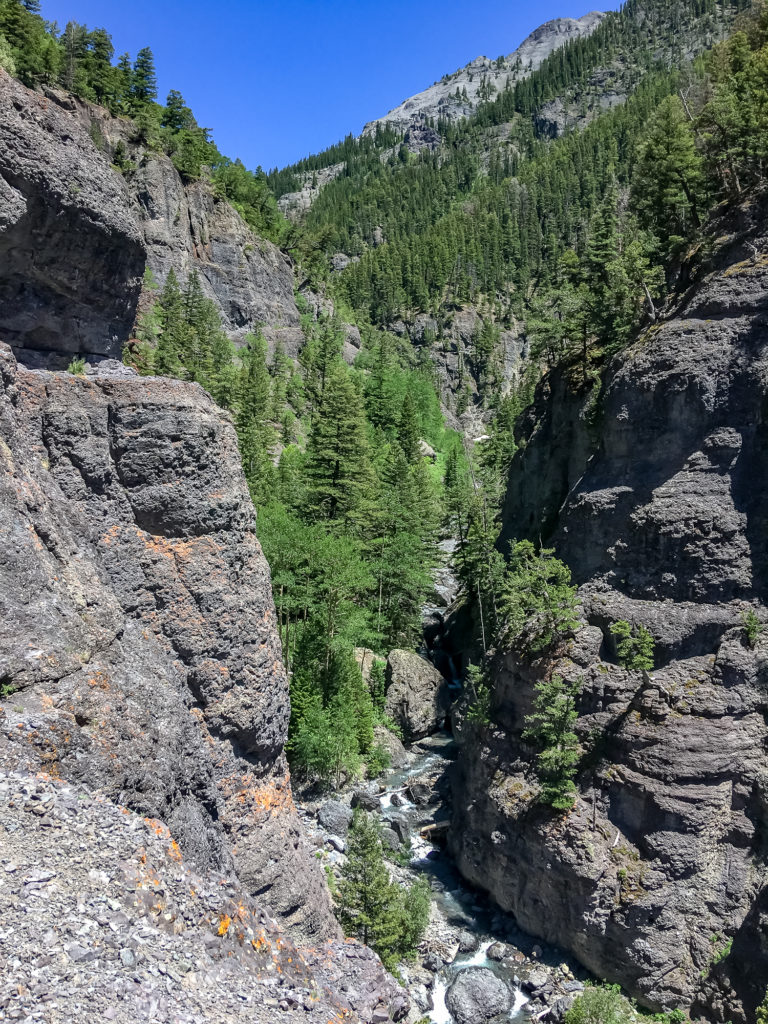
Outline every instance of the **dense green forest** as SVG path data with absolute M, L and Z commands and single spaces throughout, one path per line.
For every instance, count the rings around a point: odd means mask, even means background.
M 349 161 L 345 173 L 324 187 L 309 212 L 303 227 L 329 253 L 340 251 L 363 258 L 344 272 L 338 290 L 351 305 L 381 325 L 422 310 L 436 314 L 457 304 L 487 300 L 499 319 L 523 315 L 532 282 L 553 271 L 559 254 L 570 247 L 583 256 L 592 219 L 609 177 L 626 186 L 633 171 L 638 140 L 648 116 L 662 98 L 689 84 L 671 70 L 689 66 L 689 54 L 704 50 L 724 34 L 747 3 L 743 0 L 652 0 L 648 3 L 628 2 L 619 12 L 609 14 L 591 36 L 571 42 L 553 53 L 533 75 L 511 86 L 459 124 L 438 123 L 444 145 L 436 152 L 410 153 L 402 146 L 384 160 Z M 563 99 L 570 128 L 551 151 L 548 126 L 538 121 L 540 109 L 557 96 Z M 609 87 L 632 98 L 613 115 L 598 117 L 601 97 Z M 594 118 L 593 131 L 580 131 Z M 499 142 L 497 127 L 505 126 Z
M 246 476 L 258 513 L 258 532 L 271 567 L 285 666 L 291 678 L 292 715 L 290 752 L 296 769 L 329 784 L 367 767 L 375 773 L 385 766 L 385 753 L 374 744 L 374 725 L 383 723 L 384 680 L 377 664 L 371 693 L 364 684 L 352 651 L 364 645 L 384 655 L 394 647 L 413 647 L 420 639 L 420 610 L 430 586 L 429 569 L 436 563 L 442 503 L 440 474 L 420 450 L 423 439 L 440 450 L 457 452 L 458 438 L 445 429 L 430 363 L 416 364 L 409 346 L 383 331 L 364 332 L 364 349 L 353 368 L 342 360 L 343 331 L 338 321 L 302 315 L 306 339 L 297 363 L 278 347 L 269 358 L 264 338 L 253 334 L 238 353 L 225 335 L 215 305 L 204 297 L 195 273 L 182 286 L 171 272 L 161 291 L 148 279 L 157 299 L 139 324 L 140 341 L 125 356 L 144 373 L 157 373 L 195 380 L 207 388 L 219 404 L 234 414 Z

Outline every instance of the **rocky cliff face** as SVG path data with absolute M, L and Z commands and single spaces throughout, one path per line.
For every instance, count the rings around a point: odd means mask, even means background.
M 236 873 L 246 890 L 260 895 L 298 934 L 336 936 L 324 881 L 301 838 L 283 752 L 288 716 L 288 696 L 274 620 L 269 571 L 255 535 L 254 513 L 243 478 L 232 424 L 199 387 L 165 379 L 139 379 L 117 363 L 107 363 L 90 379 L 21 369 L 5 345 L 2 349 L 2 488 L 0 544 L 0 691 L 4 696 L 1 746 L 3 762 L 84 783 L 140 813 L 166 823 L 186 858 L 200 868 Z
M 131 122 L 111 117 L 107 111 L 50 89 L 44 96 L 25 88 L 0 69 L 0 335 L 28 365 L 66 366 L 72 354 L 118 357 L 135 323 L 146 267 L 161 286 L 172 266 L 182 282 L 193 269 L 199 273 L 205 294 L 216 302 L 227 334 L 237 339 L 261 327 L 273 346 L 280 339 L 289 353 L 295 356 L 302 340 L 291 262 L 276 246 L 254 234 L 231 207 L 201 181 L 185 185 L 169 158 L 136 144 Z M 125 178 L 109 163 L 119 142 L 136 166 Z
M 142 158 L 129 184 L 138 206 L 138 222 L 147 248 L 147 265 L 158 283 L 164 282 L 171 267 L 182 282 L 194 269 L 199 273 L 204 291 L 219 307 L 224 328 L 229 336 L 237 340 L 260 327 L 273 347 L 279 340 L 291 356 L 296 356 L 303 340 L 294 294 L 294 276 L 291 262 L 276 246 L 254 234 L 230 205 L 216 197 L 206 182 L 194 182 L 185 186 L 168 156 L 157 154 Z
M 524 432 L 526 444 L 513 465 L 505 513 L 506 537 L 550 536 L 580 585 L 585 626 L 569 646 L 533 664 L 510 653 L 499 654 L 494 670 L 493 727 L 485 731 L 459 724 L 464 747 L 452 843 L 463 872 L 515 914 L 524 928 L 568 947 L 596 974 L 622 983 L 648 1007 L 684 1006 L 719 1020 L 748 1021 L 764 993 L 768 954 L 765 938 L 766 888 L 768 646 L 761 636 L 751 648 L 741 618 L 750 607 L 765 621 L 766 550 L 766 441 L 768 269 L 764 260 L 766 197 L 759 197 L 715 229 L 720 245 L 707 274 L 692 287 L 676 313 L 647 332 L 609 368 L 599 417 L 587 429 L 587 402 L 569 393 L 563 380 L 546 381 Z M 537 806 L 532 748 L 521 739 L 536 682 L 554 672 L 582 682 L 577 729 L 584 751 L 574 811 L 558 816 Z M 656 672 L 629 672 L 619 668 L 608 626 L 619 618 L 647 626 L 656 640 Z
M 0 327 L 3 339 L 27 358 L 49 351 L 118 357 L 134 318 L 145 262 L 144 246 L 124 181 L 97 152 L 87 132 L 66 112 L 49 99 L 26 89 L 0 68 L 0 304 Z

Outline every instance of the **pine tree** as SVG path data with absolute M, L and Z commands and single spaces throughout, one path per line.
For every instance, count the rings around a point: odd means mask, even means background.
M 541 748 L 537 761 L 537 772 L 542 783 L 541 800 L 559 811 L 569 810 L 573 806 L 576 790 L 573 780 L 578 762 L 580 749 L 577 735 L 571 730 L 578 716 L 574 701 L 580 690 L 580 683 L 567 683 L 558 675 L 537 684 L 534 712 L 525 719 L 526 729 L 522 737 L 535 741 Z
M 114 106 L 115 102 L 115 70 L 112 66 L 114 50 L 110 35 L 102 28 L 98 28 L 88 34 L 87 73 L 90 87 L 97 102 Z
M 156 374 L 171 376 L 182 376 L 183 372 L 182 355 L 186 345 L 186 327 L 184 321 L 183 298 L 174 270 L 171 268 L 158 300 L 158 319 L 160 327 L 160 334 L 154 358 L 154 366 Z
M 663 101 L 651 122 L 638 156 L 638 164 L 634 177 L 632 198 L 641 221 L 660 241 L 665 259 L 671 259 L 679 254 L 684 244 L 699 226 L 705 198 L 702 159 L 696 147 L 692 126 L 687 119 L 680 99 L 675 95 Z
M 347 859 L 342 868 L 337 895 L 337 914 L 346 934 L 356 936 L 364 943 L 377 950 L 383 946 L 390 947 L 393 943 L 396 920 L 391 881 L 383 857 L 379 826 L 376 818 L 357 808 L 348 834 L 346 855 Z
M 135 107 L 145 106 L 155 101 L 157 97 L 157 81 L 153 53 L 149 47 L 143 47 L 138 53 L 132 69 L 131 84 L 131 97 Z
M 325 379 L 322 392 L 322 401 L 311 431 L 307 450 L 308 454 L 309 502 L 311 514 L 316 518 L 344 525 L 346 529 L 356 529 L 362 522 L 365 501 L 370 482 L 366 433 L 362 403 L 349 371 L 343 364 L 337 363 L 332 366 Z
M 191 109 L 187 106 L 180 92 L 172 89 L 167 96 L 162 118 L 162 124 L 172 132 L 176 132 L 193 127 L 195 122 Z
M 398 441 L 408 463 L 412 466 L 420 460 L 420 428 L 419 421 L 412 395 L 409 390 L 405 395 L 400 413 L 397 432 Z
M 341 870 L 341 876 L 335 896 L 337 916 L 346 933 L 355 936 L 375 950 L 388 968 L 394 969 L 399 961 L 413 957 L 429 920 L 431 894 L 428 883 L 422 878 L 407 889 L 392 882 L 384 860 L 378 821 L 358 808 L 354 814 L 347 841 L 347 859 Z
M 513 544 L 499 608 L 511 642 L 521 641 L 529 651 L 536 653 L 546 649 L 572 632 L 578 624 L 576 587 L 571 583 L 571 573 L 567 566 L 555 557 L 552 549 L 542 549 L 538 552 L 528 540 Z
M 270 400 L 271 384 L 266 362 L 267 344 L 262 335 L 248 335 L 246 346 L 241 353 L 242 363 L 238 404 L 238 413 L 236 422 L 244 470 L 251 494 L 257 503 L 261 503 L 266 499 L 273 469 L 269 455 L 269 450 L 274 440 L 274 434 L 268 419 Z

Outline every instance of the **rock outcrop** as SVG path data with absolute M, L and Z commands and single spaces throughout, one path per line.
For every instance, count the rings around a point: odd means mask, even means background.
M 585 625 L 568 646 L 534 663 L 510 653 L 499 654 L 493 670 L 492 726 L 485 730 L 458 721 L 462 747 L 451 844 L 464 874 L 484 888 L 528 930 L 571 949 L 596 974 L 621 983 L 647 1006 L 657 1009 L 681 1006 L 718 1020 L 748 1021 L 764 994 L 768 955 L 764 939 L 766 912 L 768 646 L 761 635 L 751 643 L 742 622 L 749 608 L 763 621 L 768 550 L 765 407 L 768 396 L 768 268 L 764 255 L 766 198 L 762 195 L 713 228 L 720 244 L 707 271 L 690 289 L 679 310 L 644 334 L 609 367 L 599 417 L 587 416 L 587 399 L 570 394 L 563 380 L 546 380 L 525 429 L 525 444 L 514 461 L 505 511 L 506 536 L 550 537 L 579 582 Z M 537 682 L 553 673 L 581 682 L 576 728 L 583 750 L 575 807 L 559 816 L 536 803 L 535 751 L 521 736 Z M 655 672 L 629 672 L 619 667 L 609 625 L 619 619 L 649 628 L 656 642 Z
M 402 131 L 418 131 L 426 118 L 458 120 L 472 113 L 482 100 L 484 90 L 496 91 L 505 88 L 506 84 L 522 80 L 538 69 L 549 55 L 572 40 L 592 34 L 605 16 L 602 12 L 593 11 L 578 19 L 558 18 L 541 25 L 514 51 L 495 61 L 481 55 L 461 69 L 444 77 L 422 92 L 411 97 L 382 117 L 365 125 L 364 133 L 372 135 L 378 125 L 387 125 Z
M 133 322 L 145 264 L 145 250 L 128 190 L 123 180 L 96 149 L 84 125 L 50 99 L 26 89 L 0 67 L 0 336 L 29 360 L 49 351 L 118 357 Z
M 449 704 L 448 683 L 433 665 L 415 652 L 403 650 L 393 650 L 387 659 L 387 690 L 385 711 L 402 730 L 407 743 L 432 734 L 442 728 L 445 723 Z
M 230 337 L 239 341 L 249 332 L 261 329 L 272 347 L 280 341 L 288 354 L 295 357 L 304 341 L 294 295 L 294 278 L 292 263 L 275 245 L 255 234 L 230 205 L 215 194 L 206 182 L 193 182 L 185 185 L 170 159 L 164 155 L 147 154 L 140 162 L 129 184 L 138 206 L 138 225 L 143 235 L 147 251 L 147 264 L 158 284 L 164 283 L 171 267 L 182 282 L 194 269 L 199 273 L 204 293 L 215 301 L 221 313 L 223 326 Z M 110 133 L 121 130 L 121 123 L 105 122 L 103 131 Z
M 295 357 L 303 339 L 295 298 L 292 262 L 275 245 L 255 234 L 227 202 L 205 181 L 185 183 L 168 157 L 148 150 L 138 141 L 132 123 L 51 88 L 43 94 L 27 89 L 0 69 L 0 335 L 27 365 L 65 367 L 73 355 L 120 357 L 122 345 L 130 336 L 139 310 L 152 301 L 152 291 L 142 291 L 145 268 L 158 286 L 163 284 L 171 267 L 182 283 L 193 270 L 198 271 L 204 293 L 217 304 L 226 332 L 237 341 L 261 328 L 272 346 L 279 342 Z M 110 164 L 119 145 L 127 168 L 125 176 Z
M 275 625 L 268 568 L 255 535 L 255 516 L 243 477 L 232 423 L 198 386 L 160 378 L 140 379 L 117 363 L 103 363 L 90 379 L 20 368 L 5 345 L 1 348 L 0 457 L 2 464 L 0 515 L 0 692 L 4 696 L 0 748 L 9 767 L 39 770 L 90 786 L 141 814 L 164 821 L 188 861 L 200 868 L 236 873 L 245 890 L 258 894 L 296 932 L 311 936 L 336 935 L 324 881 L 302 840 L 283 752 L 288 718 L 288 692 Z

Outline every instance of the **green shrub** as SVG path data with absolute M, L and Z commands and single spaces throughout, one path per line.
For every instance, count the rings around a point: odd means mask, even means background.
M 628 999 L 622 995 L 619 986 L 595 985 L 587 987 L 564 1017 L 564 1024 L 634 1024 L 638 1020 L 638 1016 Z
M 763 1001 L 757 1009 L 756 1014 L 756 1024 L 768 1024 L 768 990 Z
M 742 617 L 742 621 L 746 635 L 747 641 L 750 648 L 754 649 L 757 643 L 758 639 L 764 628 L 757 615 L 753 609 L 749 609 Z
M 82 376 L 85 372 L 85 360 L 79 356 L 71 360 L 67 368 L 67 372 L 74 375 Z
M 366 762 L 367 776 L 372 779 L 381 776 L 391 765 L 391 757 L 388 750 L 381 744 L 375 744 L 367 755 Z
M 629 670 L 641 670 L 652 671 L 654 667 L 654 650 L 655 642 L 649 631 L 642 625 L 636 628 L 631 627 L 627 620 L 619 620 L 610 627 L 611 632 L 616 640 L 617 660 L 622 667 Z

